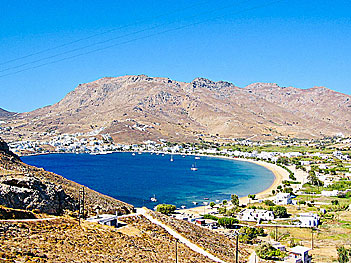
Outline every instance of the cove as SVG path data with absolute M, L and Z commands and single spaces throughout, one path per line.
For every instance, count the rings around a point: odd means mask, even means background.
M 138 207 L 144 206 L 152 208 L 159 203 L 175 204 L 178 208 L 183 205 L 187 207 L 194 207 L 193 201 L 201 204 L 205 201 L 211 201 L 229 199 L 231 194 L 236 194 L 240 197 L 260 192 L 268 188 L 274 181 L 274 174 L 264 167 L 253 163 L 221 158 L 202 156 L 196 160 L 195 156 L 169 155 L 145 153 L 132 155 L 130 152 L 99 155 L 81 154 L 52 154 L 20 157 L 26 163 L 50 171 L 97 191 Z M 156 196 L 158 202 L 151 202 L 150 197 Z M 193 172 L 190 168 L 194 165 L 199 169 Z

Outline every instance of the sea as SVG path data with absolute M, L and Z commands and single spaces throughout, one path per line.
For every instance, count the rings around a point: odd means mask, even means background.
M 51 154 L 20 157 L 26 163 L 50 171 L 97 191 L 138 207 L 144 206 L 151 208 L 160 203 L 173 204 L 179 207 L 184 206 L 188 208 L 214 201 L 230 200 L 230 194 L 236 194 L 241 197 L 260 192 L 268 188 L 274 182 L 274 174 L 264 167 L 253 163 L 223 158 L 203 156 L 199 159 L 192 155 L 179 155 L 123 152 L 99 155 L 81 154 Z M 155 197 L 158 202 L 151 202 L 150 197 Z M 197 167 L 196 171 L 191 170 L 191 167 Z

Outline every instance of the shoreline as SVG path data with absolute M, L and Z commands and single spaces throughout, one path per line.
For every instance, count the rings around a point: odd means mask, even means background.
M 271 185 L 267 188 L 257 193 L 250 193 L 256 195 L 256 199 L 261 199 L 267 197 L 271 194 L 272 190 L 277 188 L 277 186 L 281 184 L 283 180 L 289 180 L 289 173 L 283 168 L 274 164 L 263 161 L 259 161 L 250 159 L 231 157 L 227 156 L 213 155 L 200 154 L 186 153 L 174 153 L 158 152 L 161 153 L 171 155 L 173 154 L 176 155 L 197 156 L 224 159 L 237 161 L 248 162 L 261 166 L 271 171 L 274 176 L 274 180 Z M 204 206 L 195 206 L 197 207 L 190 208 L 180 209 L 176 211 L 183 211 L 181 212 L 187 211 L 188 213 L 191 209 L 194 213 L 197 209 L 198 210 L 204 211 Z M 55 154 L 66 154 L 61 152 L 50 152 L 48 153 L 37 153 L 21 156 L 19 157 L 30 156 L 40 155 Z M 246 196 L 238 198 L 240 203 L 245 205 L 249 203 L 249 198 Z M 136 151 L 113 151 L 113 153 L 127 152 L 131 153 Z M 156 153 L 159 151 L 145 151 L 144 153 Z M 75 153 L 70 153 L 73 154 Z
M 242 158 L 236 158 L 224 156 L 197 155 L 200 156 L 207 156 L 227 159 L 254 163 L 254 164 L 262 166 L 267 169 L 271 171 L 275 177 L 273 183 L 267 188 L 257 193 L 251 193 L 256 195 L 256 200 L 268 197 L 277 186 L 281 184 L 283 180 L 289 180 L 289 173 L 283 168 L 274 164 L 268 163 L 264 161 L 259 161 Z M 183 213 L 200 215 L 205 213 L 205 210 L 209 211 L 214 211 L 217 209 L 213 209 L 203 205 L 202 206 L 198 206 L 191 208 L 180 209 L 176 210 Z M 239 198 L 239 204 L 242 205 L 242 204 L 247 205 L 250 201 L 247 195 Z

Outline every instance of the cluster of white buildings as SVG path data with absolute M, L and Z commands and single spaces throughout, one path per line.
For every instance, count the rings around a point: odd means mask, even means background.
M 262 209 L 244 209 L 237 214 L 237 218 L 242 221 L 257 222 L 266 221 L 270 221 L 274 220 L 275 217 L 273 211 L 270 211 Z

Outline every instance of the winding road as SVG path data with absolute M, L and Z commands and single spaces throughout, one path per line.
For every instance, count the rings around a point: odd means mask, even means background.
M 136 212 L 141 214 L 150 221 L 155 224 L 163 228 L 170 234 L 180 242 L 181 242 L 187 246 L 194 251 L 203 255 L 207 257 L 216 262 L 225 263 L 227 263 L 226 262 L 206 251 L 186 238 L 181 235 L 177 232 L 165 224 L 158 220 L 147 214 L 147 210 L 143 208 L 139 208 Z

